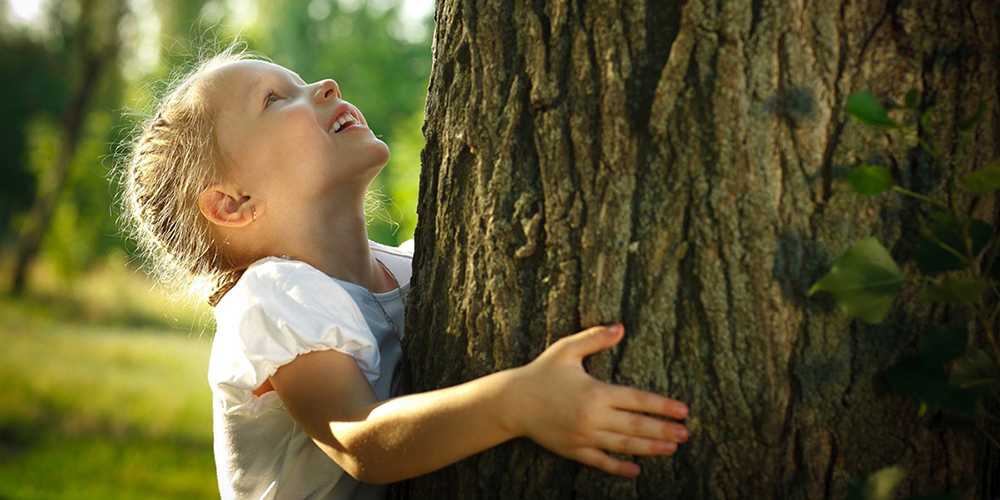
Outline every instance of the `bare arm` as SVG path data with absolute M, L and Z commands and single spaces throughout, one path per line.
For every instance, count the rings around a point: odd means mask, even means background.
M 279 369 L 271 379 L 275 389 L 293 417 L 313 439 L 322 450 L 355 478 L 369 483 L 388 483 L 427 473 L 515 437 L 513 432 L 502 425 L 496 416 L 501 413 L 503 389 L 510 381 L 510 371 L 501 372 L 446 389 L 399 397 L 379 403 L 353 357 L 334 351 L 319 351 L 304 355 Z M 332 381 L 320 385 L 317 380 Z
M 621 339 L 621 330 L 614 334 L 601 326 L 558 341 L 529 365 L 488 375 L 453 387 L 378 402 L 362 372 L 350 356 L 334 351 L 320 351 L 300 356 L 269 377 L 275 389 L 293 417 L 325 453 L 356 479 L 372 483 L 389 483 L 430 472 L 516 437 L 526 436 L 558 454 L 621 476 L 638 475 L 637 465 L 612 458 L 602 450 L 634 454 L 669 454 L 676 451 L 676 443 L 686 441 L 683 426 L 635 413 L 646 412 L 684 419 L 687 411 L 683 404 L 662 396 L 597 381 L 586 374 L 580 361 L 587 355 L 612 345 Z

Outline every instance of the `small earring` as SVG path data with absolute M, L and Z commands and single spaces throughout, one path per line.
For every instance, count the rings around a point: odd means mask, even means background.
M 251 206 L 252 214 L 252 218 L 255 223 L 257 219 L 255 208 L 254 206 Z

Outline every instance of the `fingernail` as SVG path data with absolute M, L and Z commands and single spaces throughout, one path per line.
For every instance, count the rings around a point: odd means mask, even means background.
M 629 469 L 628 474 L 632 476 L 633 477 L 637 477 L 641 472 L 640 466 L 633 464 L 632 465 Z
M 677 448 L 677 443 L 668 442 L 664 443 L 663 450 L 665 452 L 672 452 L 676 450 Z
M 677 436 L 680 441 L 681 442 L 685 442 L 689 439 L 689 435 L 686 430 L 683 430 L 683 429 L 679 431 Z
M 689 409 L 687 406 L 682 404 L 677 407 L 677 412 L 679 416 L 679 418 L 684 418 L 688 415 Z
M 617 336 L 620 332 L 621 328 L 621 324 L 615 323 L 617 324 L 612 324 L 608 325 L 608 331 L 609 335 L 613 336 Z

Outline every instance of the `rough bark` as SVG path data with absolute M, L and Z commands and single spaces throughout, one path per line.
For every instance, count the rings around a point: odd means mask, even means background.
M 862 198 L 836 179 L 853 165 L 876 162 L 888 165 L 898 185 L 941 198 L 947 191 L 944 176 L 914 142 L 851 122 L 843 110 L 849 94 L 862 90 L 898 101 L 911 87 L 921 91 L 920 110 L 935 104 L 934 123 L 946 154 L 956 151 L 955 123 L 985 104 L 985 115 L 970 137 L 963 173 L 1000 157 L 1000 76 L 997 71 L 999 4 L 986 0 L 724 1 L 520 1 L 448 0 L 438 2 L 420 184 L 413 298 L 407 312 L 407 352 L 416 392 L 451 385 L 530 361 L 555 339 L 599 323 L 622 320 L 627 330 L 621 346 L 587 360 L 588 372 L 603 380 L 660 392 L 690 404 L 690 439 L 675 456 L 638 459 L 644 473 L 636 480 L 618 479 L 558 457 L 522 438 L 407 484 L 410 498 L 843 498 L 849 482 L 887 465 L 902 464 L 910 470 L 899 494 L 958 493 L 961 498 L 983 498 L 997 470 L 982 437 L 966 430 L 929 430 L 917 418 L 914 404 L 888 392 L 881 380 L 883 370 L 915 350 L 920 324 L 969 321 L 963 310 L 918 303 L 915 286 L 904 287 L 888 320 L 872 327 L 839 313 L 830 297 L 804 294 L 856 240 L 874 234 L 900 263 L 910 258 L 917 236 L 915 215 L 927 208 L 897 195 Z M 978 203 L 974 215 L 991 223 L 999 219 L 996 196 Z M 973 198 L 961 193 L 956 202 L 971 210 Z

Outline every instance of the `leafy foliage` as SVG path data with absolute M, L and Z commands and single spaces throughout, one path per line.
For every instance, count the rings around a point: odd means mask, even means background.
M 933 325 L 925 328 L 921 336 L 920 348 L 920 359 L 922 364 L 928 368 L 938 367 L 959 357 L 965 353 L 969 337 L 968 332 L 965 328 L 953 327 L 942 325 Z
M 920 300 L 931 301 L 955 303 L 964 303 L 968 304 L 972 303 L 980 297 L 986 289 L 987 285 L 984 281 L 968 280 L 949 276 L 944 279 L 941 283 L 930 285 L 923 289 L 919 297 Z
M 1000 163 L 996 163 L 988 166 L 978 171 L 968 174 L 962 178 L 962 186 L 969 191 L 978 195 L 986 195 L 1000 189 Z
M 851 170 L 845 178 L 850 183 L 854 190 L 860 194 L 869 196 L 876 195 L 892 188 L 893 182 L 890 174 L 886 168 L 881 166 L 859 166 Z
M 902 283 L 906 281 L 930 281 L 921 291 L 917 299 L 972 307 L 979 327 L 973 331 L 946 325 L 928 325 L 922 332 L 919 344 L 919 357 L 906 357 L 885 371 L 886 379 L 894 392 L 918 404 L 918 416 L 932 415 L 926 427 L 937 429 L 980 425 L 976 418 L 965 417 L 983 409 L 977 405 L 979 397 L 1000 397 L 1000 348 L 995 337 L 996 320 L 1000 315 L 999 291 L 1000 273 L 996 264 L 999 245 L 993 245 L 991 253 L 982 254 L 996 238 L 992 224 L 971 217 L 956 207 L 954 190 L 946 203 L 895 185 L 885 167 L 865 165 L 854 168 L 845 178 L 855 192 L 869 197 L 891 190 L 930 205 L 927 215 L 918 215 L 919 239 L 912 258 L 922 275 L 904 276 L 887 251 L 873 237 L 863 239 L 838 259 L 829 272 L 810 288 L 808 295 L 822 290 L 833 294 L 839 308 L 849 315 L 870 323 L 883 322 Z M 848 100 L 846 111 L 855 121 L 880 130 L 899 131 L 911 137 L 955 178 L 966 137 L 985 112 L 982 102 L 973 115 L 956 123 L 960 135 L 958 152 L 947 161 L 940 154 L 932 124 L 934 104 L 920 110 L 920 94 L 915 88 L 906 93 L 903 106 L 890 103 L 888 109 L 906 111 L 920 127 L 922 136 L 906 121 L 894 121 L 876 98 L 867 92 L 854 93 Z M 901 467 L 895 466 L 882 469 L 851 485 L 848 492 L 849 499 L 888 499 L 905 474 Z M 995 163 L 961 177 L 961 187 L 980 197 L 1000 190 L 1000 163 Z M 920 497 L 926 499 L 958 498 L 953 493 Z M 953 273 L 940 278 L 925 276 L 944 272 Z M 994 445 L 1000 446 L 999 442 L 980 428 Z M 985 342 L 990 349 L 978 348 L 977 341 Z M 999 422 L 1000 416 L 988 415 Z
M 846 106 L 846 112 L 853 118 L 859 122 L 864 124 L 883 129 L 893 129 L 899 126 L 897 123 L 890 119 L 880 103 L 872 94 L 865 92 L 860 92 L 851 95 Z
M 928 219 L 918 215 L 920 226 L 920 240 L 915 251 L 915 261 L 921 272 L 931 274 L 945 271 L 962 270 L 968 268 L 968 261 L 977 257 L 993 237 L 994 229 L 989 223 L 976 219 L 968 219 L 970 240 L 972 244 L 972 252 L 967 252 L 962 224 L 952 213 L 941 211 L 932 211 Z
M 0 35 L 0 89 L 7 98 L 0 100 L 0 148 L 5 153 L 4 166 L 0 171 L 0 228 L 10 228 L 18 214 L 29 208 L 34 198 L 38 178 L 29 161 L 30 124 L 40 118 L 51 120 L 57 119 L 64 106 L 69 92 L 67 74 L 72 66 L 67 50 L 59 44 L 55 50 L 25 37 L 13 37 Z M 14 236 L 5 231 L 0 231 L 0 244 L 8 242 Z
M 835 263 L 831 271 L 811 287 L 807 294 L 810 296 L 819 291 L 827 291 L 834 295 L 839 308 L 846 313 L 870 323 L 879 323 L 888 313 L 898 290 L 904 281 L 904 275 L 887 251 L 875 238 L 869 237 L 857 243 Z
M 979 394 L 996 394 L 1000 389 L 1000 371 L 985 349 L 977 349 L 959 359 L 952 374 L 951 382 L 954 386 L 972 390 Z
M 918 414 L 923 415 L 930 409 L 937 409 L 944 405 L 951 398 L 953 391 L 949 385 L 942 366 L 926 367 L 919 358 L 907 358 L 886 370 L 886 376 L 892 389 L 898 394 L 911 399 L 920 406 Z
M 254 49 L 301 74 L 308 81 L 334 77 L 346 99 L 360 108 L 374 131 L 391 149 L 391 159 L 372 186 L 385 207 L 370 214 L 369 237 L 386 244 L 397 244 L 412 237 L 416 216 L 415 209 L 423 108 L 430 68 L 430 18 L 404 20 L 399 0 L 388 0 L 374 4 L 339 2 L 332 0 L 279 0 L 253 3 L 254 16 L 235 9 L 228 2 L 126 2 L 130 11 L 120 29 L 124 37 L 120 52 L 104 66 L 107 70 L 86 113 L 85 126 L 42 240 L 40 257 L 54 264 L 66 279 L 74 279 L 99 262 L 102 256 L 124 248 L 111 207 L 116 189 L 108 186 L 113 153 L 127 137 L 128 120 L 123 115 L 149 104 L 149 91 L 191 63 L 195 56 L 238 35 Z M 7 161 L 0 177 L 0 251 L 10 247 L 19 238 L 25 213 L 29 210 L 40 185 L 44 185 L 62 144 L 64 109 L 78 83 L 81 62 L 72 49 L 76 35 L 83 30 L 61 12 L 81 8 L 74 0 L 52 0 L 43 20 L 50 29 L 42 34 L 25 27 L 3 25 L 0 48 L 0 86 L 6 97 L 0 105 L 0 138 Z M 109 0 L 95 0 L 92 7 L 107 10 L 117 4 Z M 158 30 L 144 31 L 143 18 L 154 19 Z

